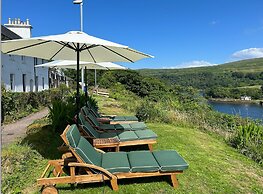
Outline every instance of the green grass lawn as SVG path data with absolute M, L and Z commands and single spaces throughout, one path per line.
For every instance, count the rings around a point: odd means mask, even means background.
M 189 168 L 182 174 L 178 175 L 179 184 L 179 188 L 173 189 L 171 185 L 170 177 L 143 178 L 133 179 L 119 180 L 119 193 L 154 193 L 158 194 L 167 193 L 263 193 L 263 169 L 258 164 L 239 153 L 228 145 L 220 138 L 214 135 L 208 134 L 197 129 L 186 127 L 181 127 L 159 123 L 147 123 L 148 127 L 158 134 L 157 144 L 154 147 L 155 150 L 163 150 L 168 149 L 177 150 L 185 159 L 189 164 Z M 30 193 L 30 191 L 37 193 L 35 178 L 40 176 L 45 167 L 47 161 L 60 156 L 54 148 L 61 143 L 58 134 L 49 134 L 48 130 L 48 126 L 44 125 L 43 120 L 41 125 L 35 124 L 31 129 L 27 139 L 22 141 L 30 146 L 32 150 L 36 150 L 42 157 L 42 163 L 39 158 L 34 158 L 39 165 L 33 165 L 34 169 L 29 170 L 27 169 L 22 173 L 35 173 L 27 177 L 32 181 L 28 181 L 22 190 L 25 193 Z M 98 183 L 80 184 L 73 187 L 69 185 L 56 185 L 61 194 L 103 193 L 116 193 L 111 190 L 108 182 L 104 183 Z M 129 114 L 121 109 L 116 101 L 108 99 L 106 100 L 99 100 L 99 104 L 103 112 L 112 114 L 118 112 L 118 114 Z M 8 151 L 6 147 L 2 152 Z

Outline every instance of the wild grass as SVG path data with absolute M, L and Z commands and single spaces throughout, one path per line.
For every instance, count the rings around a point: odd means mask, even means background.
M 172 189 L 169 177 L 147 178 L 128 179 L 118 181 L 119 185 L 119 193 L 160 193 L 158 194 L 167 193 L 262 193 L 263 189 L 263 169 L 255 162 L 241 154 L 236 150 L 227 145 L 224 140 L 215 134 L 211 135 L 191 126 L 180 126 L 172 124 L 166 124 L 159 122 L 149 123 L 148 121 L 147 126 L 159 135 L 157 140 L 158 144 L 154 146 L 154 150 L 177 150 L 185 159 L 189 164 L 189 168 L 182 174 L 178 176 L 180 186 L 176 189 Z M 29 127 L 27 137 L 16 144 L 10 146 L 3 149 L 3 156 L 4 162 L 2 167 L 4 170 L 2 176 L 3 188 L 8 188 L 8 192 L 2 190 L 3 193 L 39 193 L 39 187 L 36 187 L 36 180 L 42 173 L 46 165 L 48 160 L 62 157 L 57 148 L 62 142 L 58 133 L 53 133 L 48 120 L 44 119 L 36 122 Z M 116 193 L 111 190 L 108 182 L 103 183 L 96 183 L 80 184 L 72 186 L 68 185 L 57 185 L 60 194 L 105 193 Z M 117 101 L 109 98 L 100 98 L 99 103 L 100 111 L 106 114 L 115 114 L 125 115 L 133 113 L 121 108 L 121 104 Z M 124 149 L 129 151 L 129 148 Z

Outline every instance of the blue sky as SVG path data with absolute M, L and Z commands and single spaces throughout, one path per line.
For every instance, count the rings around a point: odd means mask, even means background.
M 132 64 L 128 63 L 122 64 L 132 69 L 145 68 L 180 68 L 184 67 L 220 64 L 231 61 L 259 57 L 263 57 L 263 0 L 83 0 L 84 3 L 83 8 L 84 31 L 89 34 L 95 36 L 118 43 L 123 44 L 135 49 L 155 56 L 155 59 L 145 59 Z M 72 0 L 47 0 L 43 1 L 35 0 L 2 0 L 2 24 L 6 24 L 9 18 L 20 18 L 23 22 L 28 18 L 33 27 L 32 36 L 37 36 L 59 34 L 74 30 L 80 30 L 80 12 L 79 5 L 74 5 Z

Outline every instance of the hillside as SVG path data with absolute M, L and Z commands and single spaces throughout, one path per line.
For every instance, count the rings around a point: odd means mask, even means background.
M 184 86 L 190 86 L 199 89 L 203 90 L 204 94 L 210 97 L 217 98 L 239 98 L 243 95 L 247 95 L 252 96 L 253 99 L 262 99 L 262 91 L 259 87 L 263 85 L 263 58 L 255 59 L 245 60 L 223 64 L 215 66 L 202 67 L 179 69 L 144 69 L 138 70 L 140 74 L 145 76 L 156 77 L 161 79 L 169 83 Z M 257 89 L 252 89 L 250 88 L 254 86 Z
M 227 63 L 214 66 L 200 67 L 189 68 L 177 69 L 143 69 L 137 70 L 143 74 L 148 75 L 159 76 L 160 74 L 164 74 L 169 75 L 176 74 L 195 73 L 201 73 L 208 72 L 212 73 L 225 72 L 241 72 L 245 73 L 262 72 L 263 70 L 263 58 L 259 58 L 255 59 L 251 59 Z

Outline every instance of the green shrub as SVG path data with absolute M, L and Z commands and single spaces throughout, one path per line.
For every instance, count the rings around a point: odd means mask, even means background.
M 74 122 L 73 120 L 76 113 L 76 108 L 75 103 L 67 102 L 60 100 L 53 100 L 51 106 L 49 106 L 49 118 L 51 121 L 53 132 L 62 132 L 68 124 L 72 124 Z
M 167 115 L 165 110 L 164 107 L 160 106 L 160 102 L 159 104 L 151 101 L 147 99 L 143 101 L 139 107 L 137 107 L 136 115 L 140 121 L 149 121 L 154 122 L 152 121 L 159 122 L 167 122 Z
M 99 109 L 98 104 L 98 103 L 96 99 L 91 96 L 88 96 L 86 100 L 88 101 L 86 102 L 96 110 L 98 111 L 98 107 Z
M 4 122 L 8 123 L 21 118 L 33 112 L 38 110 L 43 107 L 50 105 L 52 100 L 57 99 L 62 99 L 69 95 L 70 94 L 70 90 L 65 85 L 61 84 L 58 88 L 53 88 L 49 90 L 46 90 L 38 92 L 20 92 L 22 93 L 6 91 L 4 87 L 1 88 L 2 92 L 2 97 L 1 99 L 2 105 L 1 109 L 2 117 L 1 121 Z
M 230 141 L 232 145 L 233 146 L 238 149 L 244 154 L 250 157 L 260 163 L 263 164 L 263 126 L 255 124 L 256 123 L 247 123 L 246 125 L 242 125 L 238 127 L 234 134 L 234 135 Z

